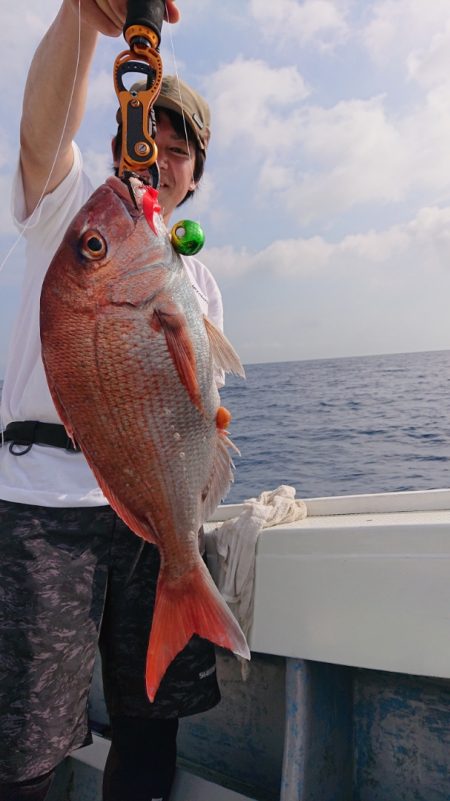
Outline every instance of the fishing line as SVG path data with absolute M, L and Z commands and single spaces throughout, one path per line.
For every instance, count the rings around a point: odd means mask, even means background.
M 41 202 L 45 196 L 62 146 L 63 139 L 67 126 L 69 115 L 71 108 L 77 79 L 81 52 L 81 0 L 78 0 L 78 33 L 77 52 L 74 76 L 65 118 L 60 138 L 50 170 L 41 194 L 33 211 L 26 222 L 16 240 L 13 244 L 0 264 L 0 273 L 10 257 L 24 236 L 27 230 L 33 222 Z
M 191 152 L 186 121 L 183 103 L 180 86 L 180 79 L 177 64 L 173 39 L 171 28 L 169 24 L 168 29 L 169 39 L 171 48 L 173 64 L 176 80 L 181 109 L 183 125 L 186 143 L 189 159 L 191 162 Z M 194 169 L 191 174 L 191 177 L 194 182 Z M 167 3 L 166 8 L 167 10 Z

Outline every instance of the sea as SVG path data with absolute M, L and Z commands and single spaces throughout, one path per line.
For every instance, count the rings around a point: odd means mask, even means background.
M 245 365 L 246 380 L 227 375 L 227 384 L 221 391 L 221 401 L 233 414 L 228 434 L 241 453 L 234 455 L 234 482 L 225 502 L 238 503 L 284 484 L 294 486 L 298 498 L 398 491 L 450 488 L 450 350 L 425 352 L 255 364 Z
M 226 386 L 221 392 L 222 400 L 233 416 L 228 432 L 242 455 L 235 458 L 235 480 L 226 502 L 237 503 L 284 484 L 294 486 L 297 498 L 307 498 L 380 492 L 450 488 L 450 350 L 427 352 L 246 365 L 246 381 L 228 376 Z

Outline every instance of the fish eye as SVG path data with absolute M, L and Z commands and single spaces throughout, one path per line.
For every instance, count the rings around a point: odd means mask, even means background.
M 81 253 L 84 257 L 90 260 L 98 260 L 104 258 L 107 252 L 107 245 L 105 239 L 94 229 L 88 229 L 82 236 L 79 244 Z

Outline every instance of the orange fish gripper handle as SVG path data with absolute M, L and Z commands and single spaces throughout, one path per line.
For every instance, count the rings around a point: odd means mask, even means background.
M 143 173 L 149 170 L 152 184 L 156 189 L 159 184 L 159 174 L 156 162 L 157 158 L 157 147 L 154 139 L 156 128 L 152 108 L 160 90 L 163 70 L 161 58 L 159 54 L 160 35 L 165 3 L 161 0 L 129 0 L 127 19 L 124 28 L 124 35 L 130 49 L 120 53 L 115 60 L 113 71 L 114 84 L 120 107 L 118 118 L 122 125 L 122 144 L 118 170 L 119 178 L 131 173 Z

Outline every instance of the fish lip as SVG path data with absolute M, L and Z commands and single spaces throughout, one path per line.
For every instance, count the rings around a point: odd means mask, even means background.
M 138 178 L 133 176 L 129 180 L 129 184 L 118 177 L 113 175 L 107 178 L 106 184 L 121 201 L 132 218 L 134 218 L 142 213 L 142 207 L 143 197 L 147 188 L 145 183 Z

